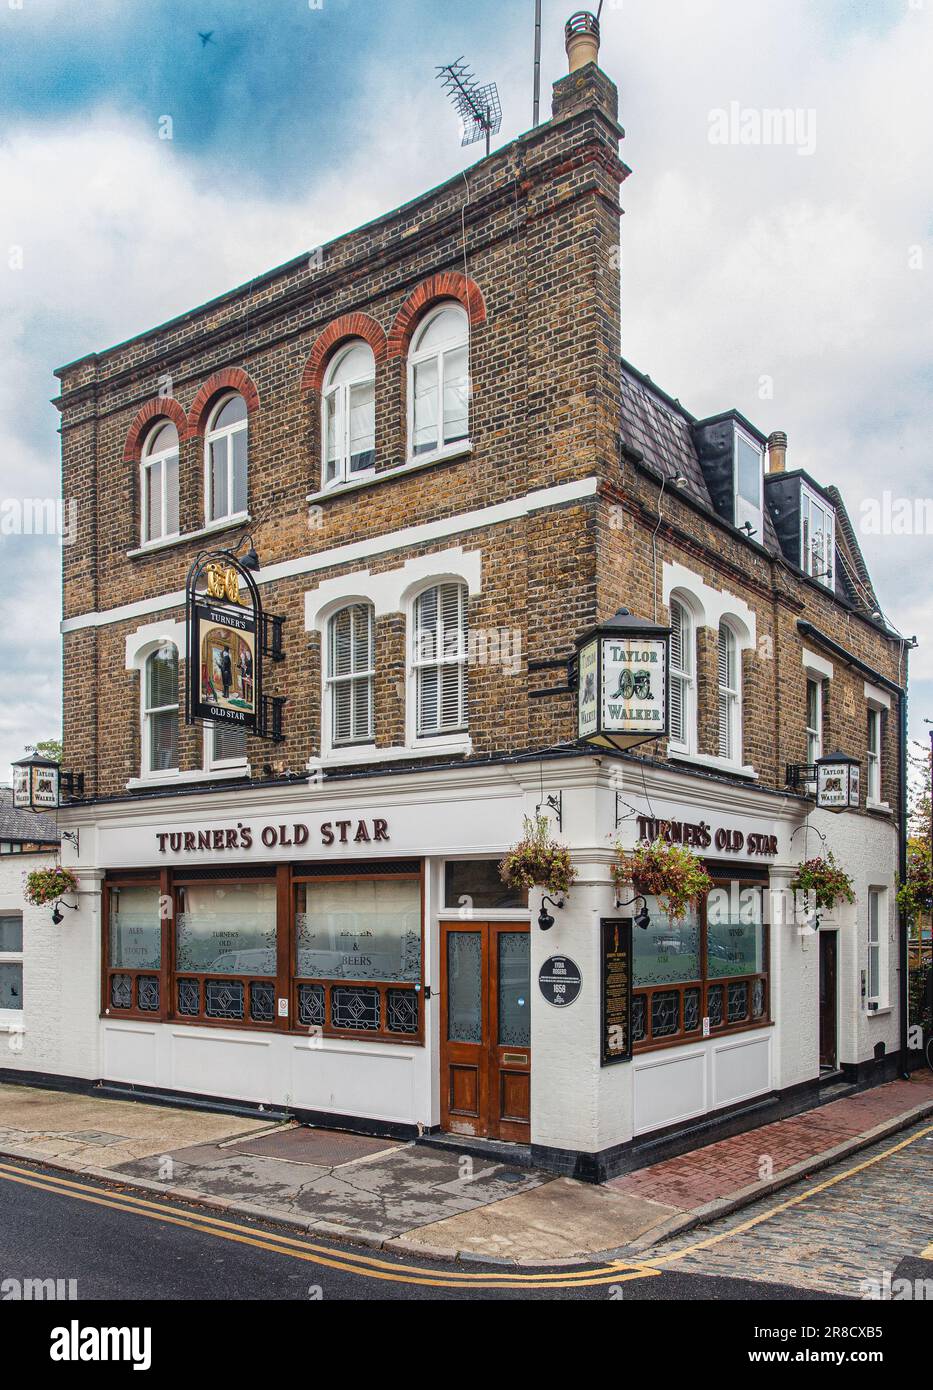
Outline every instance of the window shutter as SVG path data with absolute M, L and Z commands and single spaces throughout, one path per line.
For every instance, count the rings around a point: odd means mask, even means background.
M 445 583 L 432 588 L 420 596 L 415 608 L 415 626 L 414 659 L 417 669 L 417 731 L 419 735 L 457 731 L 466 724 L 466 666 L 467 648 L 465 587 L 456 583 Z
M 719 691 L 719 745 L 720 755 L 726 758 L 733 758 L 732 698 L 734 663 L 734 640 L 731 632 L 726 626 L 721 626 L 719 634 L 718 669 Z

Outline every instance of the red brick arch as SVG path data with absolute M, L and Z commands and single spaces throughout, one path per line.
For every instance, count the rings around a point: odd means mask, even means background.
M 259 395 L 255 384 L 246 372 L 239 368 L 234 367 L 224 369 L 214 374 L 200 387 L 188 412 L 188 431 L 191 436 L 199 436 L 203 434 L 209 409 L 217 395 L 223 391 L 233 390 L 242 396 L 250 414 L 259 408 Z
M 417 287 L 399 311 L 388 338 L 388 358 L 407 355 L 411 340 L 418 322 L 425 311 L 439 301 L 454 299 L 466 309 L 472 328 L 486 323 L 486 308 L 483 295 L 477 283 L 458 272 L 450 271 L 434 275 Z
M 184 409 L 174 398 L 160 396 L 150 400 L 139 410 L 129 430 L 124 449 L 124 462 L 140 461 L 144 438 L 151 423 L 158 418 L 164 418 L 173 422 L 177 430 L 180 442 L 188 438 L 188 422 Z
M 342 341 L 352 338 L 361 338 L 367 342 L 372 350 L 377 363 L 385 359 L 387 342 L 383 328 L 375 319 L 364 313 L 357 312 L 339 317 L 328 325 L 316 340 L 304 370 L 301 383 L 302 390 L 321 390 L 328 363 L 334 349 Z

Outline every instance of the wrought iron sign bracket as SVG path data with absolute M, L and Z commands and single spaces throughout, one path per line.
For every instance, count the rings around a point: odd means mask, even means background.
M 555 794 L 548 794 L 536 807 L 536 813 L 540 814 L 543 809 L 552 810 L 555 814 L 558 830 L 562 831 L 563 827 L 562 794 L 562 790 Z
M 60 836 L 63 841 L 66 841 L 72 845 L 77 855 L 79 852 L 79 832 L 76 828 L 75 830 L 64 830 L 60 832 Z
M 285 741 L 283 722 L 283 712 L 287 697 L 271 697 L 264 695 L 261 701 L 259 725 L 257 729 L 259 736 L 268 739 L 274 743 L 281 743 Z
M 64 794 L 70 799 L 83 796 L 85 788 L 85 776 L 83 772 L 62 771 L 61 776 L 61 787 Z
M 786 764 L 786 782 L 789 787 L 799 791 L 809 783 L 815 785 L 817 780 L 817 772 L 815 764 Z
M 283 626 L 285 621 L 284 617 L 272 615 L 264 612 L 262 616 L 262 651 L 264 655 L 277 662 L 286 659 L 283 647 Z

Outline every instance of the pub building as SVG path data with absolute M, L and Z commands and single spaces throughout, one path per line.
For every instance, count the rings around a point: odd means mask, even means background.
M 63 860 L 80 877 L 75 911 L 54 927 L 46 910 L 25 908 L 23 1046 L 0 1067 L 3 1078 L 256 1108 L 319 1125 L 474 1147 L 498 1139 L 518 1161 L 594 1181 L 895 1074 L 902 1062 L 904 940 L 894 898 L 904 814 L 905 644 L 886 623 L 839 491 L 787 460 L 787 441 L 731 409 L 699 419 L 620 357 L 620 140 L 617 88 L 599 66 L 599 24 L 584 13 L 566 26 L 570 71 L 554 84 L 552 118 L 402 207 L 157 328 L 59 369 L 64 496 L 79 501 L 77 542 L 64 550 L 64 764 L 84 776 L 84 795 L 65 800 Z M 680 922 L 613 885 L 614 849 L 660 838 L 701 854 L 715 886 Z M 565 896 L 507 888 L 497 866 L 536 814 L 571 854 L 577 878 Z M 814 916 L 786 906 L 796 865 L 830 849 L 852 878 L 856 899 Z M 839 753 L 862 775 L 836 810 L 817 806 L 817 760 Z M 651 267 L 628 265 L 630 297 Z M 33 967 L 54 942 L 56 972 Z

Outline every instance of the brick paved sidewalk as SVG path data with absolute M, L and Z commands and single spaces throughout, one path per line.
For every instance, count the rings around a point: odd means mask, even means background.
M 729 1205 L 729 1200 L 759 1184 L 763 1192 L 770 1186 L 782 1186 L 790 1172 L 800 1175 L 810 1166 L 824 1166 L 839 1149 L 851 1148 L 854 1140 L 872 1135 L 926 1104 L 933 1114 L 933 1073 L 925 1070 L 914 1073 L 909 1081 L 899 1080 L 883 1085 L 664 1161 L 610 1181 L 610 1188 L 641 1196 L 685 1212 L 708 1214 L 707 1208 L 716 1204 Z

